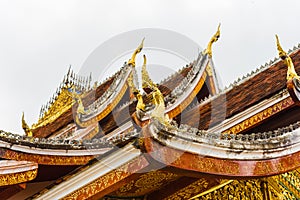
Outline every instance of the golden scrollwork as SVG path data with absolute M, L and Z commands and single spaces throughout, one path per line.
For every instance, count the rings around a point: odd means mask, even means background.
M 37 123 L 32 125 L 32 129 L 35 129 L 39 127 L 45 126 L 48 124 L 53 122 L 54 121 L 65 112 L 71 108 L 74 102 L 73 103 L 73 98 L 71 97 L 67 87 L 64 87 L 60 92 L 57 98 L 50 107 L 44 115 L 40 118 L 39 119 Z
M 31 170 L 23 172 L 8 174 L 4 174 L 0 175 L 0 186 L 12 185 L 25 182 L 30 181 L 36 178 L 37 174 L 37 169 L 32 169 L 34 170 Z
M 147 174 L 141 176 L 135 183 L 135 187 L 137 187 L 136 193 L 143 194 L 144 194 L 148 191 L 150 191 L 156 189 L 157 189 L 163 185 L 178 177 L 178 175 L 168 172 L 152 171 Z
M 210 40 L 205 51 L 204 52 L 204 53 L 210 55 L 208 56 L 212 57 L 212 44 L 214 43 L 219 39 L 220 35 L 220 25 L 219 23 L 217 31 Z
M 289 172 L 275 176 L 272 177 L 272 179 L 276 181 L 273 182 L 277 182 L 277 184 L 279 188 L 279 192 L 281 192 L 281 194 L 285 194 L 283 195 L 290 198 L 288 199 L 300 199 L 300 192 L 298 188 L 300 187 L 300 179 L 299 174 L 296 169 L 293 171 Z M 271 179 L 270 177 L 269 180 Z
M 134 159 L 128 163 L 123 165 L 118 168 L 113 170 L 102 176 L 82 187 L 70 193 L 66 196 L 61 199 L 67 200 L 76 199 L 87 199 L 99 193 L 117 183 L 134 173 L 142 168 L 144 168 L 147 162 L 145 158 L 143 157 L 139 157 Z
M 79 116 L 80 115 L 75 115 L 74 122 L 81 127 L 87 127 L 96 123 L 101 120 L 109 114 L 118 104 L 121 100 L 128 88 L 128 84 L 124 84 L 116 96 L 114 96 L 113 100 L 99 113 L 93 117 L 88 120 L 84 121 L 81 120 Z M 84 108 L 84 112 L 90 112 L 89 110 L 85 109 Z
M 30 127 L 29 126 L 26 122 L 24 116 L 24 111 L 22 114 L 22 127 L 25 133 L 28 137 L 33 137 L 33 134 Z
M 208 189 L 208 186 L 209 184 L 206 179 L 202 178 L 185 187 L 164 199 L 165 200 L 174 200 L 189 199 L 193 197 L 194 195 L 204 191 Z
M 143 83 L 143 88 L 148 88 L 152 90 L 152 100 L 155 107 L 151 113 L 151 117 L 154 118 L 155 118 L 161 122 L 163 124 L 167 126 L 171 126 L 169 118 L 167 114 L 165 114 L 165 106 L 164 97 L 163 95 L 157 86 L 151 79 L 146 69 L 146 57 L 144 54 L 144 62 L 142 70 L 142 79 L 143 77 L 142 85 Z
M 231 182 L 218 189 L 206 194 L 202 196 L 198 196 L 197 198 L 192 198 L 195 199 L 199 200 L 222 199 L 253 199 L 262 200 L 266 198 L 264 198 L 263 189 L 265 189 L 261 187 L 261 179 L 255 179 L 251 180 L 235 180 Z
M 140 53 L 143 48 L 145 38 L 144 37 L 141 43 L 136 49 L 133 54 L 131 58 L 128 62 L 128 65 L 130 65 L 134 67 L 135 67 L 135 59 L 137 54 Z
M 191 198 L 190 200 L 197 199 L 197 198 L 205 195 L 215 191 L 216 190 L 217 190 L 225 186 L 226 185 L 230 184 L 233 180 L 228 180 L 225 179 L 221 180 L 219 184 L 210 188 L 207 190 Z
M 152 92 L 152 97 L 153 103 L 155 106 L 154 110 L 150 113 L 152 117 L 157 119 L 162 123 L 169 126 L 170 125 L 168 115 L 165 115 L 165 107 L 164 98 L 162 94 L 155 83 L 152 81 L 146 69 L 146 64 L 147 60 L 145 55 L 143 55 L 144 60 L 142 70 L 142 87 L 145 88 L 149 88 Z M 129 77 L 127 81 L 130 88 L 131 88 L 132 92 L 138 101 L 136 108 L 138 110 L 145 111 L 145 105 L 143 101 L 142 95 L 137 87 L 134 83 L 134 72 L 132 72 Z M 138 49 L 137 49 L 133 55 L 133 57 L 131 60 L 135 59 L 136 52 L 140 52 L 141 51 L 143 42 L 142 43 Z
M 267 178 L 266 177 L 266 181 L 268 182 L 268 190 L 270 198 L 271 199 L 277 199 L 281 200 L 284 199 L 284 195 L 283 194 L 285 189 L 282 186 L 279 182 L 278 180 L 278 176 L 281 176 L 279 175 L 275 176 Z
M 300 80 L 300 79 L 295 70 L 293 62 L 289 55 L 283 50 L 280 44 L 278 35 L 276 35 L 276 40 L 277 48 L 279 55 L 280 58 L 284 61 L 288 68 L 287 75 L 287 79 L 288 81 L 293 79 L 296 78 Z
M 151 171 L 147 173 L 140 176 L 137 180 L 133 180 L 120 188 L 120 189 L 114 193 L 118 196 L 126 197 L 124 196 L 139 196 L 144 195 L 152 191 L 156 190 L 164 185 L 168 184 L 169 182 L 173 181 L 179 177 L 179 175 L 164 171 Z
M 270 199 L 275 200 L 276 199 L 281 200 L 285 199 L 284 196 L 284 192 L 282 193 L 278 193 L 273 187 L 269 187 L 269 193 Z
M 291 97 L 289 97 L 275 104 L 256 114 L 250 117 L 228 129 L 224 131 L 222 133 L 237 134 L 248 129 L 261 122 L 271 117 L 285 109 L 286 109 L 294 104 L 294 103 Z
M 1 158 L 12 160 L 21 161 L 27 161 L 45 165 L 83 165 L 95 157 L 96 156 L 91 155 L 79 156 L 66 156 L 46 155 L 32 154 L 14 151 L 6 149 L 7 150 L 0 150 Z

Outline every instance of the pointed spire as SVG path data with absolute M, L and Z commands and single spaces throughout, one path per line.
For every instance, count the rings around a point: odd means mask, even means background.
M 146 64 L 147 60 L 145 55 L 143 55 L 144 60 L 142 68 L 142 86 L 143 90 L 147 93 L 149 93 L 156 87 L 157 87 L 155 83 L 152 81 L 146 68 Z
M 286 58 L 287 54 L 286 53 L 282 48 L 280 44 L 279 38 L 277 34 L 275 35 L 276 39 L 277 48 L 279 55 L 279 57 L 283 60 Z
M 221 23 L 220 25 L 219 23 L 217 31 L 210 40 L 204 53 L 210 55 L 208 56 L 212 57 L 212 44 L 216 42 L 216 40 L 217 42 L 220 36 L 220 27 Z
M 135 59 L 137 54 L 140 53 L 143 48 L 145 38 L 144 37 L 141 43 L 136 49 L 133 54 L 131 58 L 128 62 L 128 65 L 133 65 L 131 66 L 135 67 Z
M 24 118 L 24 112 L 22 112 L 22 127 L 25 133 L 28 137 L 32 137 L 33 136 L 32 132 L 30 128 L 27 124 Z
M 279 38 L 276 34 L 276 41 L 278 53 L 280 58 L 284 61 L 288 68 L 287 73 L 287 79 L 288 81 L 293 79 L 295 78 L 299 79 L 299 77 L 296 72 L 294 67 L 292 59 L 290 57 L 282 48 L 279 41 Z

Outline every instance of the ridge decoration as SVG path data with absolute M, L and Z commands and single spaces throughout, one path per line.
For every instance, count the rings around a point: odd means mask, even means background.
M 300 80 L 300 79 L 295 70 L 293 62 L 291 58 L 282 48 L 280 44 L 278 35 L 276 35 L 276 40 L 278 53 L 280 58 L 284 61 L 288 68 L 287 75 L 287 81 L 291 80 L 295 78 L 299 80 Z
M 136 49 L 133 54 L 131 58 L 128 62 L 128 65 L 130 65 L 134 67 L 135 67 L 135 59 L 137 54 L 140 53 L 143 48 L 145 38 L 144 37 L 141 43 Z
M 279 56 L 284 62 L 287 67 L 288 67 L 287 74 L 287 88 L 289 93 L 296 105 L 300 105 L 300 78 L 297 74 L 292 60 L 290 56 L 283 50 L 280 44 L 278 36 L 276 34 L 277 51 L 278 49 Z
M 220 25 L 219 23 L 217 31 L 210 40 L 205 51 L 204 50 L 204 54 L 208 54 L 211 58 L 212 56 L 212 44 L 218 41 L 218 40 L 220 36 L 220 27 L 221 23 Z
M 151 88 L 157 87 L 157 85 L 152 81 L 146 68 L 146 61 L 147 63 L 146 57 L 147 56 L 143 55 L 144 61 L 142 68 L 142 86 L 143 90 L 147 93 L 150 93 L 151 92 Z
M 33 137 L 33 134 L 30 127 L 29 126 L 26 122 L 24 116 L 24 111 L 22 114 L 22 128 L 27 136 L 29 137 Z
M 67 73 L 59 87 L 57 89 L 55 93 L 50 100 L 46 105 L 42 106 L 39 117 L 38 122 L 32 125 L 32 130 L 45 126 L 48 124 L 52 123 L 57 119 L 64 113 L 71 109 L 75 102 L 70 94 L 70 89 L 74 88 L 79 91 L 83 93 L 84 93 L 90 89 L 91 89 L 90 84 L 92 79 L 91 75 L 88 77 L 84 77 L 77 75 L 72 71 L 70 67 Z

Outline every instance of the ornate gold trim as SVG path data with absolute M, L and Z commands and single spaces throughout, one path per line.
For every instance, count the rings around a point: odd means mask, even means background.
M 223 133 L 236 134 L 248 129 L 259 123 L 268 118 L 282 111 L 283 110 L 288 108 L 295 104 L 291 98 L 292 97 L 288 97 L 283 100 L 275 104 L 256 114 L 238 124 L 224 131 L 223 132 Z
M 295 171 L 290 171 L 292 172 L 289 172 L 275 176 L 274 176 L 271 178 L 277 182 L 279 187 L 281 191 L 285 196 L 290 195 L 286 188 L 288 188 L 289 191 L 292 192 L 293 196 L 297 199 L 300 199 L 300 191 L 298 190 L 300 185 L 300 181 L 299 177 L 298 177 L 293 174 L 294 172 Z M 284 187 L 281 185 L 282 183 L 285 187 Z M 279 184 L 280 182 L 281 184 Z
M 181 189 L 170 196 L 169 195 L 166 199 L 165 197 L 164 200 L 175 200 L 188 199 L 193 197 L 193 195 L 203 191 L 204 190 L 205 190 L 208 188 L 209 184 L 206 179 L 202 178 L 193 183 Z
M 91 119 L 87 121 L 81 121 L 79 118 L 78 114 L 75 115 L 74 121 L 81 127 L 87 127 L 95 123 L 96 123 L 101 120 L 109 114 L 115 107 L 119 103 L 121 99 L 124 95 L 128 87 L 127 84 L 124 84 L 122 88 L 116 97 L 102 112 Z
M 283 192 L 285 192 L 281 189 L 283 189 L 282 186 L 280 186 L 277 180 L 274 179 L 277 179 L 277 176 L 273 176 L 273 177 L 266 178 L 267 183 L 268 181 L 268 186 L 270 199 L 284 199 L 283 196 L 284 198 Z
M 254 179 L 250 180 L 238 180 L 228 181 L 229 183 L 223 185 L 223 186 L 209 192 L 201 196 L 195 197 L 191 199 L 196 199 L 200 200 L 201 199 L 205 200 L 214 199 L 243 199 L 246 197 L 249 199 L 265 199 L 264 196 L 264 189 L 266 188 L 262 188 L 261 185 L 262 180 L 260 179 Z
M 75 191 L 62 198 L 62 200 L 68 200 L 85 199 L 90 198 L 94 196 L 122 180 L 139 170 L 145 167 L 146 159 L 143 157 L 139 157 L 135 159 L 134 159 L 128 163 L 123 165 L 120 167 L 109 172 L 103 176 L 100 177 Z
M 227 185 L 233 182 L 233 180 L 224 180 L 222 183 L 207 190 L 195 196 L 194 196 L 191 198 L 189 199 L 192 200 L 198 198 L 207 194 L 215 191 L 225 186 L 226 185 Z
M 172 172 L 162 171 L 150 171 L 150 172 L 143 174 L 136 179 L 131 181 L 125 185 L 121 187 L 116 191 L 114 192 L 113 196 L 124 197 L 130 197 L 141 196 L 153 191 L 154 191 L 176 179 L 180 176 L 179 175 L 171 173 Z
M 14 151 L 6 149 L 0 149 L 0 157 L 3 158 L 12 160 L 23 161 L 28 161 L 46 165 L 83 165 L 85 164 L 96 156 L 91 155 L 83 156 L 61 156 L 45 155 L 31 154 L 19 152 Z
M 25 182 L 30 181 L 36 178 L 38 170 L 36 169 L 32 169 L 34 170 L 31 170 L 23 172 L 8 174 L 1 174 L 0 177 L 0 186 L 4 186 L 16 184 Z
M 39 119 L 37 123 L 32 125 L 32 129 L 35 129 L 39 127 L 45 126 L 53 122 L 57 119 L 64 113 L 71 108 L 74 102 L 73 103 L 73 99 L 68 90 L 69 89 L 65 87 L 64 89 L 63 87 L 57 98 L 44 115 L 40 118 Z

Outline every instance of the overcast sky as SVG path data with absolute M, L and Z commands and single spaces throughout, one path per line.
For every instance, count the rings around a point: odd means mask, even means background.
M 15 132 L 22 132 L 21 125 L 21 112 L 25 111 L 25 117 L 30 125 L 37 120 L 41 105 L 45 104 L 55 91 L 71 63 L 75 72 L 79 71 L 82 65 L 93 50 L 112 37 L 124 32 L 142 28 L 158 28 L 171 30 L 183 34 L 198 43 L 201 47 L 205 47 L 209 39 L 216 30 L 217 25 L 221 21 L 221 39 L 213 46 L 213 60 L 225 86 L 237 79 L 277 56 L 274 34 L 279 34 L 284 49 L 290 49 L 300 41 L 299 17 L 300 1 L 256 0 L 208 0 L 182 1 L 172 0 L 168 1 L 158 0 L 145 1 L 139 0 L 132 1 L 118 0 L 92 1 L 73 1 L 53 0 L 49 1 L 31 0 L 22 1 L 6 0 L 0 0 L 0 67 L 1 71 L 0 86 L 1 95 L 0 108 L 0 129 Z

